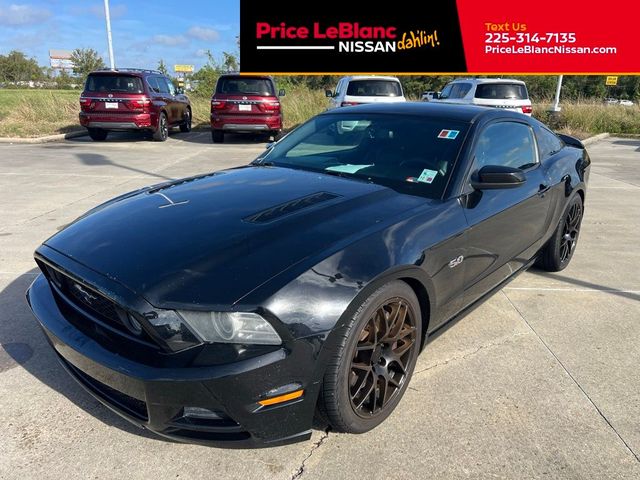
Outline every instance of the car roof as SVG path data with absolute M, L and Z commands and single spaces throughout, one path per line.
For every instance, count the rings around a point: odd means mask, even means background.
M 397 77 L 393 76 L 388 76 L 368 75 L 359 75 L 355 76 L 346 76 L 341 78 L 349 81 L 358 80 L 380 80 L 395 81 L 400 82 L 400 81 Z
M 388 102 L 383 103 L 373 103 L 347 107 L 343 107 L 329 110 L 320 115 L 362 113 L 405 115 L 413 115 L 444 119 L 469 123 L 475 122 L 481 118 L 510 118 L 531 123 L 530 118 L 517 112 L 507 111 L 500 109 L 470 105 L 458 105 L 442 103 L 422 102 Z
M 228 78 L 253 78 L 266 79 L 273 80 L 273 77 L 268 75 L 251 74 L 229 73 L 224 73 L 219 76 L 219 79 Z
M 498 84 L 502 83 L 509 84 L 518 84 L 525 85 L 525 81 L 515 79 L 495 78 L 469 78 L 464 77 L 460 78 L 457 78 L 448 83 L 460 82 L 464 82 L 478 84 Z
M 157 70 L 146 69 L 132 68 L 119 68 L 114 70 L 110 69 L 104 69 L 93 71 L 88 75 L 110 75 L 125 74 L 135 76 L 158 75 L 164 75 L 163 73 Z

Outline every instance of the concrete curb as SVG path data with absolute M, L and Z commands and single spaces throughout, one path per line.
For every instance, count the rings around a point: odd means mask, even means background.
M 51 135 L 47 136 L 30 138 L 20 138 L 18 137 L 14 138 L 8 137 L 0 138 L 0 143 L 21 144 L 37 144 L 55 142 L 64 140 L 88 135 L 88 131 L 85 130 L 81 131 L 75 131 L 62 134 Z
M 587 146 L 598 142 L 599 141 L 609 137 L 611 135 L 608 133 L 602 133 L 588 138 L 582 141 L 583 145 Z

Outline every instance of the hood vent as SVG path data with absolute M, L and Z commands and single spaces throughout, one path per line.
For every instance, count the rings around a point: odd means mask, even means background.
M 252 223 L 265 223 L 273 221 L 282 217 L 312 206 L 340 197 L 339 195 L 326 192 L 319 192 L 283 203 L 259 212 L 245 218 L 244 221 Z

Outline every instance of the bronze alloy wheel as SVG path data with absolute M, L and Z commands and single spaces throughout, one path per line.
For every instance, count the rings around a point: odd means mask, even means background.
M 581 204 L 576 202 L 572 204 L 564 222 L 563 231 L 560 246 L 560 259 L 562 263 L 567 262 L 571 257 L 576 245 L 581 223 L 582 212 L 582 208 Z
M 351 363 L 349 378 L 349 393 L 353 410 L 360 417 L 368 418 L 380 414 L 401 390 L 408 377 L 408 367 L 413 351 L 417 347 L 416 316 L 408 301 L 397 297 L 388 300 L 377 308 L 361 330 Z

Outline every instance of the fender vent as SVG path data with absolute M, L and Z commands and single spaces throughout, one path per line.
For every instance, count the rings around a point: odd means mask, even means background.
M 256 213 L 244 218 L 244 221 L 252 223 L 266 223 L 301 210 L 339 197 L 339 195 L 326 192 L 319 192 L 310 195 L 286 202 Z

